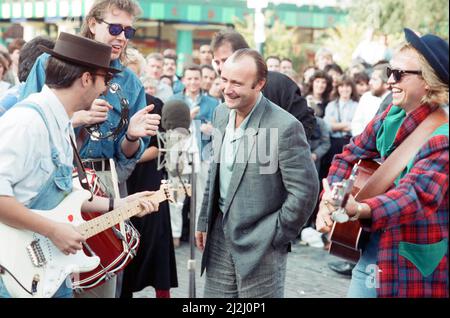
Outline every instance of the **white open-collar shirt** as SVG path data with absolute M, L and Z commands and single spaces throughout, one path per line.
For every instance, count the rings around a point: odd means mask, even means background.
M 39 105 L 46 116 L 49 127 L 47 128 L 43 120 L 36 110 L 25 107 L 13 107 L 0 118 L 0 196 L 14 196 L 19 202 L 26 204 L 36 195 L 55 169 L 51 156 L 49 133 L 53 136 L 54 145 L 58 151 L 61 163 L 71 166 L 73 165 L 73 150 L 70 143 L 70 136 L 74 137 L 73 128 L 66 110 L 58 98 L 48 87 L 44 86 L 41 92 L 31 95 L 21 103 L 35 103 Z

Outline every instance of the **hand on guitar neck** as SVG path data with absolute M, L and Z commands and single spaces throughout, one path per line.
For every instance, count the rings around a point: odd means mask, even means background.
M 75 254 L 82 249 L 82 245 L 85 241 L 85 239 L 73 225 L 65 223 L 53 222 L 47 219 L 45 221 L 49 223 L 48 228 L 48 232 L 43 234 L 48 237 L 59 250 L 66 255 Z M 152 191 L 144 191 L 115 200 L 114 208 L 124 207 L 135 201 L 138 202 L 141 210 L 136 216 L 141 217 L 159 210 L 159 201 L 150 199 L 156 193 Z M 86 201 L 83 207 L 90 205 L 90 209 L 100 210 L 100 212 L 107 212 L 107 207 L 108 203 L 106 198 L 94 196 L 94 200 L 92 202 Z
M 143 211 L 135 215 L 141 217 L 151 213 L 159 211 L 159 201 L 151 199 L 155 192 L 153 191 L 142 191 L 144 192 L 139 192 L 128 196 L 124 198 L 120 198 L 115 200 L 114 207 L 120 207 L 133 202 L 138 201 Z
M 355 262 L 359 260 L 362 252 L 363 246 L 370 234 L 370 222 L 362 222 L 358 219 L 371 219 L 371 210 L 369 205 L 358 201 L 370 197 L 363 193 L 369 189 L 367 185 L 372 176 L 379 166 L 377 162 L 369 160 L 360 160 L 353 168 L 348 179 L 345 179 L 338 183 L 333 183 L 333 189 L 330 189 L 327 179 L 322 179 L 324 192 L 319 207 L 318 215 L 316 221 L 316 228 L 321 232 L 328 233 L 328 239 L 330 243 L 328 247 L 330 254 Z
M 5 212 L 0 225 L 0 263 L 8 274 L 2 276 L 3 283 L 12 297 L 52 297 L 69 274 L 76 273 L 84 273 L 92 271 L 100 265 L 100 258 L 94 253 L 90 253 L 86 244 L 87 255 L 82 247 L 82 243 L 102 232 L 113 227 L 121 222 L 134 216 L 143 216 L 149 213 L 157 211 L 160 202 L 173 199 L 176 192 L 183 191 L 190 197 L 191 193 L 189 185 L 183 185 L 183 190 L 175 188 L 168 184 L 162 184 L 159 190 L 155 192 L 143 192 L 129 196 L 117 202 L 117 207 L 111 211 L 89 220 L 84 220 L 81 215 L 82 207 L 91 196 L 90 191 L 77 189 L 68 195 L 53 209 L 44 211 L 36 210 L 29 210 L 12 198 L 0 198 L 0 201 L 13 201 L 7 207 L 12 207 L 10 214 Z M 96 199 L 90 202 L 92 208 L 97 207 L 104 212 L 109 209 L 109 202 L 107 198 L 98 197 L 98 204 L 92 204 Z
M 335 195 L 330 187 L 326 178 L 325 177 L 322 181 L 324 191 L 319 206 L 319 210 L 317 215 L 316 224 L 316 228 L 319 232 L 326 233 L 330 232 L 332 228 L 333 223 L 336 221 L 332 219 L 332 215 L 339 207 L 339 206 L 334 199 Z M 349 194 L 345 204 L 345 211 L 348 215 L 350 219 L 351 218 L 358 214 L 358 218 L 370 218 L 370 207 L 366 204 L 357 202 L 352 194 Z

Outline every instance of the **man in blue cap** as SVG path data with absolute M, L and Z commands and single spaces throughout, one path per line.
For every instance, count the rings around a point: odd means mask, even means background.
M 332 224 L 331 216 L 333 200 L 328 184 L 340 181 L 349 175 L 353 165 L 361 159 L 377 159 L 383 162 L 406 151 L 395 151 L 403 143 L 411 145 L 406 139 L 411 134 L 423 133 L 405 159 L 405 165 L 400 165 L 399 173 L 393 183 L 387 182 L 387 191 L 358 201 L 352 195 L 344 208 L 349 216 L 366 222 L 370 228 L 370 237 L 353 272 L 352 279 L 348 293 L 349 297 L 449 297 L 448 272 L 448 216 L 449 210 L 448 195 L 449 141 L 448 113 L 441 109 L 448 104 L 449 60 L 449 47 L 447 42 L 433 34 L 419 36 L 410 29 L 405 29 L 406 43 L 397 51 L 387 69 L 388 83 L 392 92 L 393 102 L 386 110 L 371 121 L 361 135 L 354 137 L 341 153 L 335 157 L 324 185 L 324 190 L 316 223 L 318 229 L 328 230 Z

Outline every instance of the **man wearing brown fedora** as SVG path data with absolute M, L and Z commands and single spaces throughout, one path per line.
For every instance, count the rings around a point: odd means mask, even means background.
M 12 227 L 37 233 L 48 238 L 64 255 L 75 254 L 80 250 L 85 239 L 70 223 L 57 222 L 30 211 L 30 209 L 43 210 L 53 210 L 73 189 L 72 177 L 74 153 L 70 139 L 75 136 L 71 121 L 73 114 L 78 111 L 88 109 L 93 101 L 105 92 L 113 73 L 118 73 L 118 69 L 110 68 L 111 47 L 102 43 L 82 37 L 66 33 L 61 33 L 53 50 L 44 47 L 40 48 L 50 55 L 46 69 L 45 84 L 41 92 L 33 94 L 17 104 L 0 119 L 0 158 L 0 222 Z M 82 211 L 101 211 L 105 212 L 109 210 L 109 199 L 95 196 L 91 202 L 87 201 L 83 204 Z M 71 281 L 69 277 L 55 293 L 54 297 L 72 297 Z M 0 268 L 0 298 L 11 297 L 2 280 L 2 275 L 11 275 L 12 268 Z M 140 200 L 142 208 L 141 216 L 158 210 L 158 204 Z M 150 193 L 144 192 L 122 199 L 116 199 L 115 203 L 117 207 Z
M 86 166 L 96 171 L 101 189 L 110 196 L 119 197 L 119 190 L 118 183 L 123 185 L 147 147 L 151 136 L 155 135 L 158 128 L 160 115 L 148 113 L 153 109 L 153 105 L 146 106 L 145 91 L 143 86 L 136 75 L 121 63 L 121 59 L 126 58 L 125 53 L 129 40 L 133 38 L 135 31 L 133 24 L 142 11 L 138 3 L 133 0 L 96 0 L 86 16 L 81 29 L 81 35 L 108 45 L 112 47 L 110 66 L 122 71 L 111 78 L 111 84 L 117 84 L 121 89 L 123 97 L 129 102 L 126 110 L 117 94 L 107 91 L 102 98 L 95 99 L 90 109 L 78 111 L 73 115 L 73 120 L 81 157 Z M 45 77 L 45 67 L 48 55 L 44 54 L 38 59 L 28 77 L 21 95 L 22 99 L 30 94 L 41 90 Z M 81 294 L 80 297 L 104 297 L 111 298 L 115 297 L 116 275 L 102 285 Z M 87 127 L 98 124 L 94 131 L 102 138 L 90 137 L 82 127 Z M 124 195 L 127 191 L 121 187 L 120 195 Z M 86 49 L 86 54 L 94 54 L 91 50 Z
M 123 95 L 128 101 L 128 110 L 125 111 L 118 94 L 114 94 L 110 91 L 104 93 L 104 97 L 93 102 L 90 109 L 80 111 L 75 113 L 72 121 L 75 128 L 85 126 L 99 125 L 97 131 L 99 138 L 86 138 L 83 129 L 75 129 L 80 146 L 80 154 L 83 159 L 94 159 L 99 162 L 90 166 L 92 168 L 109 166 L 109 158 L 113 159 L 117 167 L 118 181 L 123 183 L 133 170 L 135 165 L 148 145 L 149 137 L 155 135 L 158 128 L 160 116 L 148 113 L 153 109 L 153 105 L 146 106 L 145 91 L 141 83 L 135 74 L 121 63 L 121 59 L 126 58 L 125 51 L 129 40 L 133 38 L 136 31 L 132 26 L 137 16 L 141 15 L 141 8 L 135 0 L 95 0 L 82 25 L 81 35 L 88 38 L 93 39 L 111 46 L 111 66 L 122 71 L 113 77 L 110 82 L 120 87 Z M 23 99 L 32 93 L 40 91 L 45 78 L 45 66 L 49 55 L 43 54 L 36 62 L 28 77 L 20 98 Z M 109 180 L 102 180 L 109 186 L 105 191 L 111 195 L 115 195 Z M 109 135 L 116 127 L 122 127 L 113 135 Z M 94 52 L 86 50 L 87 55 Z
M 396 52 L 387 69 L 388 83 L 392 92 L 392 104 L 381 114 L 375 117 L 361 134 L 353 138 L 340 154 L 335 156 L 328 175 L 328 180 L 324 179 L 324 190 L 316 223 L 318 229 L 329 230 L 333 222 L 331 214 L 336 209 L 336 202 L 331 193 L 328 185 L 342 180 L 348 176 L 354 164 L 361 159 L 374 159 L 383 163 L 379 168 L 361 189 L 357 195 L 357 200 L 351 195 L 343 210 L 353 219 L 361 219 L 362 224 L 371 231 L 369 239 L 363 248 L 361 257 L 353 271 L 348 297 L 449 297 L 448 239 L 449 229 L 448 219 L 449 207 L 448 199 L 449 137 L 448 113 L 441 108 L 448 104 L 449 62 L 449 44 L 442 39 L 432 34 L 420 36 L 409 29 L 404 29 L 406 43 Z

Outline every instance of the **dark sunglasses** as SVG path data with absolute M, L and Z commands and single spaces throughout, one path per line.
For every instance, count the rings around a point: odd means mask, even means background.
M 387 76 L 389 79 L 392 74 L 395 81 L 396 82 L 400 82 L 402 78 L 405 74 L 413 74 L 420 75 L 423 73 L 420 71 L 405 70 L 391 69 L 389 66 L 388 68 L 387 66 L 386 71 Z
M 125 27 L 125 28 L 120 24 L 109 23 L 105 21 L 102 19 L 98 19 L 99 22 L 102 22 L 108 25 L 108 30 L 110 34 L 114 36 L 118 36 L 123 30 L 126 39 L 132 39 L 134 36 L 136 31 L 137 30 L 129 26 Z
M 109 72 L 105 73 L 94 73 L 91 75 L 102 76 L 104 77 L 105 85 L 108 86 L 109 86 L 110 82 L 114 76 L 114 74 Z

